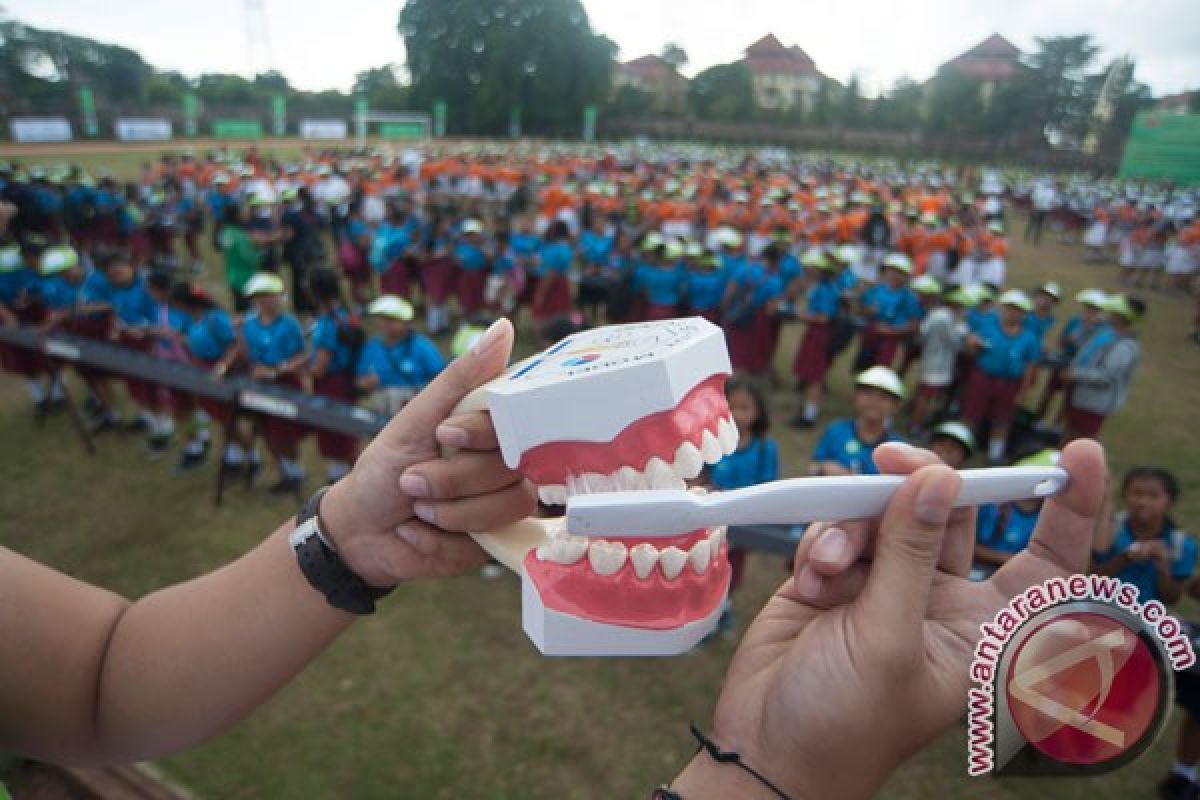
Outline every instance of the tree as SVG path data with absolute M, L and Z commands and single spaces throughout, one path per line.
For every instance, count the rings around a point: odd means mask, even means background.
M 700 119 L 716 121 L 746 121 L 753 117 L 755 110 L 753 87 L 751 76 L 743 61 L 728 64 L 716 65 L 698 73 L 689 85 L 688 106 L 692 114 Z
M 276 70 L 269 70 L 265 72 L 257 74 L 253 80 L 253 84 L 255 88 L 265 93 L 274 94 L 282 93 L 286 94 L 290 89 L 289 83 L 284 75 Z
M 838 122 L 847 128 L 855 128 L 861 125 L 863 117 L 863 107 L 864 103 L 861 91 L 860 82 L 857 75 L 853 75 L 842 91 L 838 102 L 837 113 Z
M 661 55 L 662 60 L 671 65 L 676 71 L 680 70 L 690 61 L 686 52 L 678 43 L 670 42 L 664 45 Z
M 1088 34 L 1071 36 L 1036 38 L 1037 49 L 1026 58 L 1032 72 L 1027 76 L 1025 88 L 1036 99 L 1035 107 L 1047 133 L 1066 140 L 1078 141 L 1086 132 L 1091 109 L 1085 90 L 1086 72 L 1100 50 Z
M 919 129 L 924 95 L 921 85 L 905 76 L 898 79 L 888 91 L 883 94 L 875 105 L 868 120 L 869 127 L 891 130 L 910 131 Z
M 448 128 L 451 133 L 502 135 L 507 131 L 510 109 L 520 106 L 524 131 L 539 135 L 569 136 L 578 134 L 585 105 L 603 103 L 608 96 L 616 45 L 609 39 L 593 32 L 580 0 L 541 0 L 537 3 L 513 4 L 504 0 L 407 0 L 398 18 L 407 53 L 407 65 L 412 79 L 410 103 L 417 108 L 429 108 L 439 99 L 449 106 Z
M 942 69 L 930 82 L 925 128 L 930 132 L 941 135 L 960 135 L 978 133 L 983 113 L 983 107 L 980 82 L 952 69 Z
M 651 113 L 654 105 L 654 95 L 630 85 L 624 85 L 619 88 L 605 108 L 605 114 L 613 118 L 639 118 Z

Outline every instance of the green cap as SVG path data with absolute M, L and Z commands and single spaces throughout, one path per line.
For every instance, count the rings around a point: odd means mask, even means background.
M 1050 467 L 1057 466 L 1061 452 L 1053 448 L 1048 448 L 1016 461 L 1014 466 L 1023 467 Z

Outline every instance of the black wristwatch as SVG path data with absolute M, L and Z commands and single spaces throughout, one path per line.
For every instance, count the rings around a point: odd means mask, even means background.
M 343 562 L 321 528 L 318 512 L 321 500 L 330 487 L 322 487 L 307 500 L 296 517 L 296 526 L 289 536 L 289 543 L 296 555 L 301 570 L 310 584 L 324 595 L 330 606 L 358 615 L 375 613 L 375 601 L 389 594 L 395 588 L 380 589 L 369 586 Z

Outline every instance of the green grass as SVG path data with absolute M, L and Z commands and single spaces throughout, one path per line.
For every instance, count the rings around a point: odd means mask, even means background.
M 721 641 L 689 656 L 664 660 L 558 660 L 539 657 L 520 631 L 518 585 L 512 579 L 490 582 L 471 577 L 400 587 L 377 617 L 360 623 L 252 718 L 204 746 L 160 762 L 165 771 L 204 797 L 431 798 L 644 797 L 656 783 L 670 779 L 694 750 L 685 723 L 708 718 L 733 646 Z M 0 543 L 81 578 L 133 596 L 211 569 L 247 550 L 294 510 L 287 504 L 235 486 L 220 510 L 211 506 L 212 471 L 186 477 L 172 476 L 166 463 L 147 463 L 137 440 L 112 435 L 99 439 L 97 458 L 86 457 L 62 415 L 36 429 L 19 383 L 0 377 Z M 1151 310 L 1143 328 L 1144 358 L 1129 405 L 1104 432 L 1116 473 L 1135 463 L 1159 463 L 1176 470 L 1185 485 L 1178 517 L 1191 525 L 1200 511 L 1200 433 L 1192 422 L 1200 385 L 1196 348 L 1186 338 L 1191 309 L 1186 301 L 1147 294 Z M 1115 774 L 1076 781 L 988 780 L 966 778 L 963 729 L 956 728 L 895 775 L 882 796 L 902 800 L 921 798 L 1146 798 L 1171 760 L 1176 722 L 1144 758 Z M 1051 278 L 1063 282 L 1068 295 L 1087 284 L 1113 288 L 1114 269 L 1083 266 L 1077 250 L 1049 243 L 1035 251 L 1014 243 L 1014 280 L 1024 285 Z M 745 586 L 736 599 L 739 616 L 746 623 L 784 576 L 779 560 L 752 558 Z M 802 474 L 814 437 L 776 425 L 786 475 Z M 836 372 L 828 415 L 846 410 L 848 397 L 845 363 Z M 771 399 L 775 420 L 786 420 L 797 410 L 795 393 L 779 390 Z M 787 331 L 778 364 L 785 375 L 797 332 Z M 112 164 L 111 156 L 77 160 Z

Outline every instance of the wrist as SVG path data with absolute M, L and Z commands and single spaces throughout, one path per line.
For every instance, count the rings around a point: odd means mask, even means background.
M 702 750 L 696 754 L 671 784 L 671 789 L 685 800 L 704 800 L 708 798 L 723 798 L 736 797 L 745 800 L 779 800 L 779 796 L 748 773 L 734 765 L 718 763 Z M 780 786 L 787 792 L 790 800 L 806 800 L 809 796 L 787 787 Z

